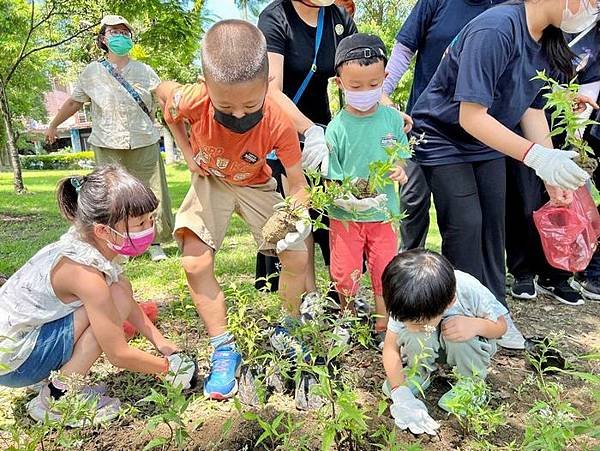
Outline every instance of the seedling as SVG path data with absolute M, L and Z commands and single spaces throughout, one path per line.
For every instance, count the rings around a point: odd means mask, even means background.
M 577 103 L 577 97 L 580 86 L 573 81 L 566 83 L 561 83 L 547 75 L 545 71 L 538 71 L 536 76 L 532 80 L 540 80 L 547 84 L 543 88 L 546 92 L 544 96 L 546 103 L 544 110 L 549 109 L 552 111 L 551 118 L 551 131 L 549 136 L 552 137 L 564 134 L 565 139 L 564 150 L 576 150 L 579 154 L 579 165 L 591 174 L 598 164 L 594 157 L 594 151 L 582 137 L 580 131 L 591 125 L 597 124 L 597 122 L 580 117 L 575 111 Z
M 272 215 L 262 228 L 263 239 L 268 243 L 274 244 L 285 238 L 287 234 L 296 230 L 296 223 L 300 220 L 305 219 L 301 216 L 304 210 L 303 206 L 297 206 L 292 197 L 289 197 L 284 200 L 284 205 Z

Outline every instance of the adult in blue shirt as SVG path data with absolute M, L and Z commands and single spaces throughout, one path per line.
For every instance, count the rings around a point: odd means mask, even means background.
M 386 69 L 389 74 L 384 84 L 384 93 L 389 97 L 396 87 L 416 54 L 414 78 L 406 110 L 409 115 L 417 100 L 433 76 L 445 51 L 452 40 L 468 22 L 501 0 L 418 0 L 396 37 L 396 42 Z M 400 228 L 402 249 L 407 250 L 425 246 L 429 223 L 429 213 L 431 194 L 422 171 L 416 162 L 409 161 L 406 168 L 408 183 L 401 188 L 401 206 L 408 216 L 403 220 Z
M 524 162 L 545 182 L 552 200 L 563 204 L 569 192 L 584 184 L 589 176 L 571 160 L 577 153 L 554 149 L 549 138 L 549 127 L 543 111 L 542 82 L 532 79 L 538 70 L 561 72 L 570 76 L 572 72 L 571 55 L 561 30 L 584 29 L 594 21 L 597 10 L 597 0 L 526 0 L 492 8 L 471 21 L 450 45 L 430 83 L 415 104 L 412 111 L 416 134 L 424 133 L 427 139 L 416 148 L 415 158 L 422 166 L 429 186 L 433 194 L 442 240 L 442 252 L 458 269 L 474 275 L 505 305 L 504 222 L 506 184 L 505 155 Z M 513 132 L 520 124 L 523 137 Z
M 577 275 L 574 281 L 570 282 L 572 273 L 552 267 L 547 261 L 538 232 L 533 220 L 533 213 L 548 201 L 548 195 L 543 183 L 536 175 L 534 171 L 515 159 L 506 159 L 507 175 L 506 212 L 506 247 L 507 269 L 513 276 L 510 292 L 515 299 L 530 300 L 535 298 L 541 293 L 564 304 L 574 306 L 584 304 L 584 297 L 600 300 L 600 257 L 594 258 L 587 271 Z M 597 24 L 578 35 L 565 35 L 573 53 L 574 69 L 577 75 L 577 82 L 582 84 L 579 91 L 595 101 L 598 96 L 598 80 L 600 80 L 600 66 L 598 66 L 598 53 L 600 49 L 600 31 Z M 559 135 L 552 138 L 556 147 L 564 148 L 564 136 Z M 598 142 L 589 136 L 585 138 L 594 146 Z M 546 110 L 546 117 L 550 117 L 552 110 Z M 591 113 L 591 105 L 587 114 Z

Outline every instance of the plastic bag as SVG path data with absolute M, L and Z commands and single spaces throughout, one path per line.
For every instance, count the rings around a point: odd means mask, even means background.
M 571 272 L 578 272 L 586 269 L 597 247 L 597 241 L 600 236 L 600 216 L 592 198 L 586 187 L 581 187 L 575 191 L 572 204 L 567 207 L 558 207 L 547 203 L 533 214 L 534 221 L 540 236 L 546 259 L 551 266 Z

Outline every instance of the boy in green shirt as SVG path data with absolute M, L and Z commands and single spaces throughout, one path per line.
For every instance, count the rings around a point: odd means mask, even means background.
M 370 163 L 389 159 L 386 149 L 407 143 L 407 138 L 403 130 L 404 122 L 400 112 L 379 103 L 385 76 L 385 46 L 379 37 L 365 34 L 356 34 L 341 40 L 336 53 L 335 63 L 338 86 L 344 91 L 346 106 L 332 121 L 327 128 L 326 139 L 330 148 L 329 163 L 326 178 L 330 180 L 358 179 L 369 180 Z M 394 183 L 390 183 L 368 197 L 360 199 L 350 194 L 337 200 L 329 212 L 330 219 L 331 273 L 344 308 L 347 303 L 347 298 L 355 295 L 358 289 L 363 265 L 363 254 L 366 257 L 376 303 L 376 331 L 382 339 L 388 322 L 383 298 L 381 279 L 384 268 L 398 252 L 397 236 L 389 220 L 400 213 L 398 193 Z M 404 184 L 408 180 L 401 165 L 388 175 L 392 181 Z M 407 158 L 411 155 L 400 155 Z

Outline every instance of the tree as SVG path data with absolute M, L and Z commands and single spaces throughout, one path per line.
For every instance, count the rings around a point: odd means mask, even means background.
M 39 111 L 41 94 L 45 87 L 41 80 L 47 80 L 50 74 L 72 77 L 80 70 L 82 65 L 99 56 L 100 52 L 95 48 L 93 37 L 104 14 L 120 14 L 128 18 L 140 30 L 136 35 L 136 56 L 156 67 L 159 74 L 164 77 L 190 81 L 198 76 L 194 69 L 204 25 L 207 19 L 200 15 L 205 1 L 173 0 L 135 0 L 131 1 L 81 0 L 0 0 L 0 46 L 3 50 L 3 56 L 0 60 L 0 116 L 5 143 L 13 170 L 15 191 L 20 194 L 24 189 L 17 145 L 17 123 L 14 119 L 21 115 L 32 116 L 32 112 Z M 37 94 L 38 104 L 23 102 L 25 98 Z
M 237 7 L 242 11 L 242 17 L 245 21 L 249 19 L 249 11 L 255 18 L 259 15 L 261 8 L 268 0 L 235 0 L 234 2 Z

